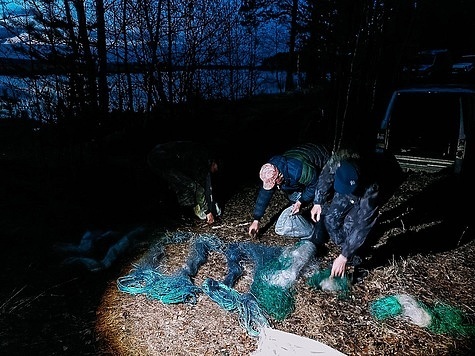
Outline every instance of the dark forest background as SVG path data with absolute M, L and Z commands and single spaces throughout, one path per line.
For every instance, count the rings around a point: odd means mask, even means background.
M 16 40 L 15 47 L 22 56 L 14 74 L 30 82 L 35 94 L 34 100 L 42 109 L 33 119 L 43 132 L 54 131 L 60 145 L 74 145 L 107 140 L 106 136 L 132 129 L 153 132 L 160 138 L 170 122 L 186 122 L 192 125 L 207 120 L 206 108 L 255 97 L 251 84 L 242 95 L 217 95 L 211 98 L 198 75 L 199 69 L 208 68 L 230 69 L 248 68 L 250 81 L 255 70 L 284 71 L 288 73 L 282 93 L 310 96 L 313 107 L 313 126 L 324 127 L 326 140 L 336 148 L 344 142 L 371 138 L 391 90 L 402 84 L 401 68 L 421 50 L 446 48 L 453 58 L 475 52 L 475 3 L 465 0 L 355 0 L 333 1 L 329 0 L 173 1 L 135 3 L 131 0 L 111 2 L 100 0 L 92 4 L 80 1 L 60 2 L 29 0 L 28 17 L 14 15 L 4 11 L 4 29 Z M 143 74 L 142 84 L 146 97 L 143 104 L 137 105 L 130 76 L 135 73 Z M 262 31 L 273 31 L 276 27 L 281 32 L 272 39 L 277 43 L 273 49 L 267 47 L 263 54 Z M 114 72 L 121 72 L 119 97 L 112 97 L 108 76 Z M 3 70 L 15 68 L 14 60 L 3 58 Z M 55 93 L 49 95 L 43 88 L 44 75 L 48 75 L 48 85 Z M 294 117 L 300 129 L 309 125 L 306 118 Z M 21 28 L 28 36 L 13 37 Z

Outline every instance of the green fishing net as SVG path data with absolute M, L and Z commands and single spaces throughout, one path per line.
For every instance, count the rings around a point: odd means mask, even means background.
M 475 336 L 475 326 L 469 323 L 465 314 L 459 309 L 444 303 L 436 303 L 432 308 L 410 296 L 406 295 L 392 295 L 377 299 L 370 304 L 370 311 L 373 317 L 380 321 L 392 317 L 402 317 L 420 326 L 425 327 L 432 332 L 438 334 L 448 334 L 456 336 Z
M 331 273 L 331 268 L 326 269 L 322 270 L 317 269 L 306 281 L 307 285 L 317 290 L 319 290 L 337 293 L 338 297 L 344 299 L 348 297 L 350 293 L 351 287 L 351 282 L 348 276 L 346 275 L 342 277 L 330 277 Z
M 283 320 L 290 316 L 295 308 L 295 283 L 302 268 L 314 254 L 316 248 L 310 241 L 300 242 L 286 248 L 245 242 L 241 243 L 224 244 L 217 236 L 209 234 L 196 235 L 191 233 L 178 232 L 173 235 L 166 233 L 134 267 L 129 274 L 118 278 L 117 285 L 120 291 L 132 294 L 144 294 L 148 297 L 159 300 L 165 304 L 180 303 L 196 303 L 198 294 L 204 293 L 225 310 L 239 313 L 240 324 L 251 335 L 258 335 L 260 329 L 269 325 L 267 318 L 271 317 L 277 320 Z M 195 286 L 192 281 L 201 266 L 206 262 L 211 251 L 224 254 L 228 265 L 228 273 L 223 281 L 216 281 L 210 278 L 206 279 L 202 286 Z M 160 261 L 164 256 L 164 245 L 174 243 L 188 242 L 190 243 L 189 255 L 184 266 L 173 275 L 164 274 L 160 268 Z M 249 293 L 240 294 L 232 287 L 243 273 L 242 263 L 246 261 L 250 262 L 254 269 L 253 280 Z M 343 286 L 348 287 L 342 278 L 339 282 Z
M 439 334 L 446 334 L 468 336 L 475 337 L 475 326 L 468 323 L 465 313 L 459 309 L 443 303 L 436 303 L 432 309 L 433 322 L 429 325 L 428 329 L 433 332 Z
M 266 312 L 276 320 L 284 320 L 294 311 L 295 299 L 295 291 L 292 285 L 288 288 L 270 283 L 272 277 L 276 272 L 288 269 L 291 264 L 291 258 L 277 258 L 270 261 L 261 268 L 255 271 L 254 278 L 251 288 L 251 292 L 259 302 L 259 303 Z
M 402 306 L 399 302 L 396 296 L 386 296 L 388 297 L 383 297 L 375 301 L 370 304 L 370 311 L 373 317 L 374 317 L 378 320 L 384 320 L 390 317 L 396 316 L 402 314 Z

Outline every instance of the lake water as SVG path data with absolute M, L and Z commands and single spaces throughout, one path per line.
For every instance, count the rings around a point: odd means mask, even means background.
M 51 116 L 56 110 L 58 98 L 65 95 L 58 95 L 59 92 L 68 93 L 68 77 L 54 76 L 38 76 L 34 78 L 24 78 L 12 76 L 0 76 L 0 118 L 21 117 L 37 118 L 41 120 L 55 120 Z M 222 69 L 210 70 L 196 70 L 193 79 L 194 86 L 202 99 L 224 99 L 235 100 L 246 97 L 269 94 L 276 94 L 285 92 L 285 72 L 276 72 L 257 70 L 251 71 L 246 69 L 226 70 Z M 124 95 L 127 91 L 127 78 L 123 73 L 109 75 L 110 105 L 110 110 L 126 110 Z M 146 81 L 143 74 L 131 74 L 134 110 L 145 110 L 147 103 L 147 91 L 144 85 Z M 188 100 L 184 95 L 186 85 L 184 72 L 173 72 L 172 90 L 174 102 L 182 102 Z M 168 74 L 163 71 L 162 79 L 166 84 Z M 165 95 L 169 98 L 168 86 L 164 84 Z M 298 79 L 296 75 L 294 80 L 298 85 Z

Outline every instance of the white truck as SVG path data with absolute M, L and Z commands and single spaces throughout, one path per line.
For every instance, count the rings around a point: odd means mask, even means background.
M 449 169 L 458 174 L 473 168 L 473 150 L 475 130 L 475 87 L 455 85 L 426 85 L 402 88 L 394 91 L 391 97 L 377 135 L 377 150 L 387 150 L 393 153 L 403 170 L 420 170 L 433 172 L 445 169 Z

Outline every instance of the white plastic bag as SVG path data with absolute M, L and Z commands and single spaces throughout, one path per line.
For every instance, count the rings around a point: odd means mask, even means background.
M 312 234 L 313 230 L 313 223 L 300 214 L 291 215 L 292 206 L 290 206 L 284 210 L 279 217 L 275 225 L 275 231 L 278 235 L 291 237 L 295 238 L 299 238 L 308 237 Z

